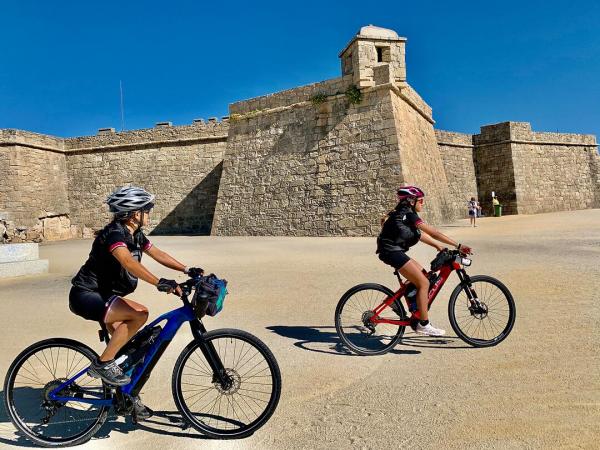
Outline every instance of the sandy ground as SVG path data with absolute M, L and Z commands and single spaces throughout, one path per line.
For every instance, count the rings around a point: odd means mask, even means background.
M 120 448 L 218 449 L 408 448 L 493 449 L 516 448 L 598 448 L 600 437 L 600 305 L 598 268 L 600 261 L 600 209 L 574 212 L 481 219 L 477 228 L 470 228 L 466 220 L 444 228 L 445 233 L 474 247 L 476 253 L 469 274 L 489 274 L 502 280 L 515 295 L 518 316 L 512 334 L 499 346 L 486 349 L 472 349 L 454 335 L 447 319 L 447 299 L 458 278 L 453 274 L 430 313 L 434 324 L 449 331 L 444 339 L 419 337 L 411 333 L 389 354 L 376 357 L 360 357 L 347 354 L 340 346 L 332 322 L 337 299 L 350 287 L 361 282 L 379 282 L 395 288 L 394 275 L 374 256 L 374 238 L 191 237 L 154 237 L 153 242 L 189 265 L 199 265 L 230 280 L 230 293 L 223 314 L 205 321 L 207 328 L 236 327 L 256 334 L 270 346 L 280 363 L 284 382 L 281 401 L 273 418 L 253 436 L 239 441 L 211 441 L 192 431 L 181 431 L 162 416 L 136 427 L 122 418 L 109 421 L 85 449 Z M 71 314 L 66 303 L 70 279 L 87 256 L 92 241 L 81 240 L 42 245 L 41 256 L 50 260 L 50 275 L 0 280 L 0 313 L 2 317 L 0 371 L 3 377 L 11 361 L 27 345 L 48 337 L 61 336 L 77 339 L 100 351 L 95 325 Z M 188 329 L 182 329 L 163 357 L 143 392 L 144 401 L 155 410 L 177 414 L 169 388 L 174 361 L 192 336 Z M 177 300 L 142 284 L 132 297 L 147 304 L 153 318 L 177 305 Z M 0 414 L 0 447 L 30 446 L 27 440 L 17 435 L 3 410 Z M 434 255 L 434 249 L 420 244 L 411 251 L 412 256 L 426 265 Z M 160 276 L 172 276 L 170 271 L 144 259 L 150 269 Z

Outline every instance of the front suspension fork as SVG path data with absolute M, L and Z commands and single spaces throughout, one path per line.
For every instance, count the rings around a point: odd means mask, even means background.
M 206 341 L 203 335 L 206 333 L 206 329 L 200 320 L 194 320 L 190 322 L 192 333 L 197 342 L 199 342 L 199 347 L 213 372 L 213 382 L 219 382 L 222 388 L 227 389 L 230 383 L 230 379 L 226 372 L 225 368 L 212 342 L 210 341 Z
M 471 280 L 469 276 L 464 269 L 457 270 L 457 274 L 460 280 L 460 283 L 465 291 L 472 307 L 479 307 L 480 303 L 476 293 L 472 288 Z

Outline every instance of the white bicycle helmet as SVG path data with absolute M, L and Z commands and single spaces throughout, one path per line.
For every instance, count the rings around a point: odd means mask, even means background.
M 143 210 L 150 210 L 154 205 L 155 196 L 142 188 L 134 186 L 130 186 L 126 187 L 121 187 L 117 189 L 107 197 L 105 203 L 107 203 L 111 212 L 119 216 L 123 216 L 136 211 Z

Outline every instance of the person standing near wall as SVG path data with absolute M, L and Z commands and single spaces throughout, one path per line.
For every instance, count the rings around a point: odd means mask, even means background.
M 470 224 L 474 227 L 476 227 L 476 218 L 478 215 L 479 211 L 481 208 L 475 197 L 471 197 L 471 199 L 468 203 L 468 212 L 470 219 Z
M 492 208 L 494 216 L 499 216 L 499 210 L 500 204 L 498 198 L 494 195 L 492 198 Z

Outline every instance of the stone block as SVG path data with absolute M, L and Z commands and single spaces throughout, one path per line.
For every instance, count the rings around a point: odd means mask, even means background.
M 18 277 L 19 276 L 30 275 L 47 274 L 49 265 L 48 260 L 38 260 L 40 259 L 32 261 L 24 261 L 0 263 L 0 278 Z M 24 246 L 28 244 L 20 244 Z
M 36 260 L 39 258 L 39 247 L 37 243 L 23 243 L 21 244 L 6 244 L 0 245 L 0 264 Z
M 57 216 L 53 217 L 47 217 L 42 220 L 43 224 L 43 232 L 44 238 L 50 241 L 58 240 L 62 240 L 71 238 L 71 226 L 70 221 L 67 217 L 63 216 Z

